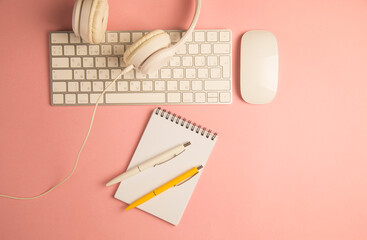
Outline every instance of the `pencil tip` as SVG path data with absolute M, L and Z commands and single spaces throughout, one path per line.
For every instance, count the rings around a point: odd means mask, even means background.
M 190 143 L 192 142 L 186 142 L 186 144 L 185 142 L 183 146 L 186 147 L 192 144 Z
M 113 184 L 112 182 L 111 184 L 111 181 L 106 184 L 107 187 Z

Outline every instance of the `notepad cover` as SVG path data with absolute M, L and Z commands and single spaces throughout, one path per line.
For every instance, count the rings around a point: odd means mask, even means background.
M 191 145 L 181 154 L 169 161 L 160 165 L 148 169 L 122 182 L 121 183 L 114 197 L 129 204 L 172 179 L 194 167 L 203 165 L 204 167 L 198 174 L 188 181 L 179 186 L 171 188 L 137 207 L 174 225 L 179 223 L 193 191 L 203 170 L 211 152 L 218 138 L 218 136 L 184 120 L 164 111 L 159 109 L 155 109 L 149 121 L 128 167 L 128 169 L 137 165 L 174 147 L 184 143 L 190 141 Z

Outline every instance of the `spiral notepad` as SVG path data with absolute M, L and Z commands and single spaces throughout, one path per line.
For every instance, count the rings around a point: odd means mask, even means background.
M 141 210 L 145 211 L 175 225 L 179 223 L 193 191 L 203 170 L 205 171 L 205 165 L 214 146 L 218 137 L 216 133 L 201 126 L 178 115 L 172 113 L 163 109 L 157 108 L 153 112 L 129 165 L 128 169 L 137 165 L 171 148 L 184 143 L 190 141 L 191 145 L 182 153 L 173 159 L 155 167 L 146 170 L 132 177 L 121 182 L 119 187 L 115 195 L 116 198 L 129 204 L 158 187 L 188 170 L 199 165 L 203 165 L 204 169 L 191 179 L 179 186 L 174 187 L 138 206 Z

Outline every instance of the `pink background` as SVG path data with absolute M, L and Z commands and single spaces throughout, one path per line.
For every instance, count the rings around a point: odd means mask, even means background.
M 40 199 L 29 201 L 19 201 L 0 198 L 0 239 L 270 239 L 331 239 L 336 240 L 367 239 L 367 89 L 367 26 L 367 2 L 363 0 L 318 0 L 302 1 L 280 0 L 204 0 L 201 15 L 197 27 L 202 29 L 231 28 L 233 37 L 233 103 L 229 105 L 197 106 L 164 106 L 170 110 L 218 131 L 220 137 L 180 223 L 175 227 L 139 210 L 123 211 L 125 204 L 113 198 L 117 185 L 107 188 L 103 184 L 127 167 L 154 106 L 104 106 L 99 108 L 91 135 L 83 153 L 76 173 L 68 182 L 52 193 Z M 73 166 L 77 152 L 85 135 L 93 107 L 51 107 L 49 97 L 49 81 L 48 32 L 58 30 L 70 30 L 73 0 L 34 0 L 30 1 L 0 1 L 0 28 L 2 32 L 0 39 L 0 194 L 31 196 L 44 191 L 64 178 Z M 271 104 L 256 106 L 245 103 L 240 97 L 239 82 L 239 54 L 240 38 L 245 31 L 263 29 L 273 32 L 277 38 L 279 47 L 279 84 L 277 96 Z M 185 29 L 191 20 L 194 5 L 192 0 L 139 0 L 129 1 L 109 0 L 110 7 L 109 30 Z

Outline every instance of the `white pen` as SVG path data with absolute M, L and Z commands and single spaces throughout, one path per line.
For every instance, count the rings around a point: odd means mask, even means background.
M 106 186 L 109 186 L 122 181 L 145 170 L 151 167 L 155 167 L 155 166 L 163 163 L 170 160 L 171 159 L 182 153 L 185 149 L 187 147 L 192 143 L 188 142 L 185 142 L 187 143 L 182 144 L 171 149 L 146 161 L 130 169 L 118 176 L 113 179 L 106 184 Z

